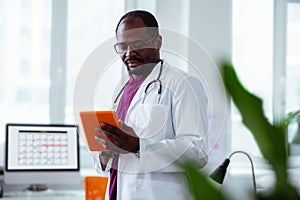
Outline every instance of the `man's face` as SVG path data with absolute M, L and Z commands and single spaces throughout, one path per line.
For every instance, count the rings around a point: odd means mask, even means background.
M 161 45 L 161 36 L 154 36 L 149 35 L 147 27 L 143 23 L 142 19 L 137 18 L 132 21 L 128 22 L 123 20 L 118 27 L 117 36 L 118 43 L 122 46 L 122 49 L 127 49 L 121 54 L 121 58 L 127 67 L 129 71 L 133 73 L 140 70 L 145 64 L 156 63 L 159 61 L 159 49 Z

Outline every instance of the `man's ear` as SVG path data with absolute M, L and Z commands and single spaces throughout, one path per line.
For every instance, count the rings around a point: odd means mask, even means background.
M 162 45 L 162 39 L 161 35 L 158 35 L 154 42 L 155 47 L 156 49 L 160 49 Z

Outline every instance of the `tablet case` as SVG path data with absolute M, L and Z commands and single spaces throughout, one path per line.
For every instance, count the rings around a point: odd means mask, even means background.
M 107 111 L 84 111 L 80 112 L 80 116 L 82 125 L 84 132 L 85 137 L 90 151 L 107 151 L 104 147 L 95 140 L 95 136 L 100 134 L 94 128 L 99 127 L 101 122 L 104 122 L 117 127 L 119 128 L 117 115 L 115 111 L 109 110 Z M 106 140 L 108 138 L 102 137 Z

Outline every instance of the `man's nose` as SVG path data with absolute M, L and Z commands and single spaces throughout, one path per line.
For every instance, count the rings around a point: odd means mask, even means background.
M 126 56 L 129 56 L 133 54 L 136 54 L 135 50 L 129 45 L 127 47 Z

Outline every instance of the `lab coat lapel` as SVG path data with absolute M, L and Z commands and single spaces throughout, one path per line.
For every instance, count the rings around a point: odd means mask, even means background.
M 136 93 L 130 104 L 129 109 L 128 107 L 127 115 L 128 115 L 129 112 L 130 114 L 132 110 L 132 108 L 133 110 L 137 103 L 141 103 L 141 102 L 143 98 L 144 92 L 146 87 L 151 81 L 156 79 L 159 73 L 160 69 L 161 62 L 159 62 L 154 68 L 152 71 L 145 80 L 140 87 Z M 164 65 L 163 68 L 165 66 L 165 62 L 164 61 Z M 127 120 L 126 121 L 125 119 L 125 124 L 127 121 Z M 126 120 L 127 118 L 127 116 L 126 115 Z

